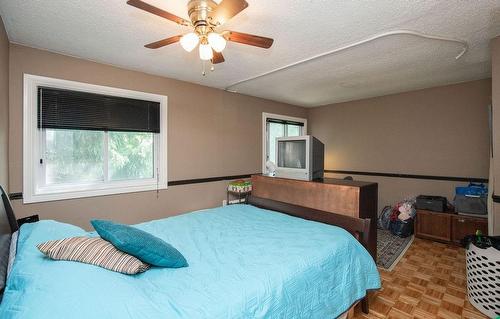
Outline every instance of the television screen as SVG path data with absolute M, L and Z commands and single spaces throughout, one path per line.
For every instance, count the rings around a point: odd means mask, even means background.
M 278 167 L 288 168 L 305 169 L 306 167 L 306 140 L 291 140 L 289 141 L 278 141 Z

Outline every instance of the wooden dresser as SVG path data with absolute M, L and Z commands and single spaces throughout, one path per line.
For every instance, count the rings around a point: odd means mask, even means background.
M 377 228 L 378 185 L 377 183 L 325 178 L 319 181 L 307 181 L 272 177 L 261 175 L 252 175 L 252 195 L 262 198 L 270 199 L 301 206 L 353 217 L 371 219 L 371 224 L 368 250 L 376 260 Z
M 433 240 L 448 243 L 460 244 L 460 241 L 467 235 L 475 234 L 476 230 L 480 230 L 485 235 L 487 235 L 488 229 L 488 222 L 487 218 L 475 217 L 461 215 L 451 212 L 437 212 L 425 210 L 417 210 L 417 216 L 415 224 L 415 236 L 421 238 Z

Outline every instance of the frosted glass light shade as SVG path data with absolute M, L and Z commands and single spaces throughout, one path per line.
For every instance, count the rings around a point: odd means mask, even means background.
M 191 52 L 198 44 L 199 43 L 199 39 L 198 35 L 192 32 L 192 33 L 185 34 L 185 35 L 181 37 L 180 42 L 181 45 L 187 52 Z
M 199 49 L 200 60 L 209 60 L 213 58 L 213 56 L 212 47 L 208 44 L 200 44 Z
M 211 47 L 217 52 L 222 52 L 224 49 L 226 45 L 226 41 L 221 35 L 217 33 L 212 32 L 208 34 L 208 41 Z

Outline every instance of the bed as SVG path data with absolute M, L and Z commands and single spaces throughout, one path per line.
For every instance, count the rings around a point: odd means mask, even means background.
M 133 276 L 116 273 L 94 266 L 73 262 L 48 260 L 34 246 L 43 241 L 81 235 L 97 236 L 76 226 L 48 220 L 23 225 L 18 232 L 17 251 L 0 306 L 0 319 L 91 318 L 156 318 L 336 318 L 345 312 L 355 303 L 366 296 L 367 291 L 380 288 L 380 277 L 372 257 L 363 246 L 370 221 L 332 214 L 265 199 L 250 197 L 250 205 L 232 205 L 199 211 L 144 223 L 135 226 L 165 240 L 175 246 L 188 259 L 189 267 L 177 269 L 153 268 L 144 273 Z M 345 228 L 328 225 L 334 223 Z

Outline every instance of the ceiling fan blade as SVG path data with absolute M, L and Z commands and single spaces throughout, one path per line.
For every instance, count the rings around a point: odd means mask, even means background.
M 213 22 L 218 23 L 221 25 L 223 24 L 243 10 L 248 7 L 248 3 L 244 0 L 222 0 L 216 8 L 211 16 Z
M 174 43 L 179 42 L 182 36 L 180 35 L 176 35 L 178 36 L 175 36 L 164 39 L 145 45 L 146 48 L 153 49 L 161 48 L 161 47 L 169 45 Z
M 231 31 L 224 31 L 223 34 L 224 38 L 229 41 L 240 43 L 248 45 L 255 46 L 263 48 L 269 48 L 273 45 L 274 40 L 270 38 L 258 36 L 250 34 L 243 33 Z
M 186 20 L 182 18 L 161 9 L 144 2 L 140 0 L 128 0 L 127 3 L 128 4 L 135 7 L 143 10 L 153 14 L 164 18 L 177 23 L 181 25 L 190 25 L 190 23 Z
M 222 54 L 223 53 L 216 52 L 214 49 L 213 52 L 213 58 L 211 60 L 212 64 L 218 64 L 224 62 L 225 60 Z

